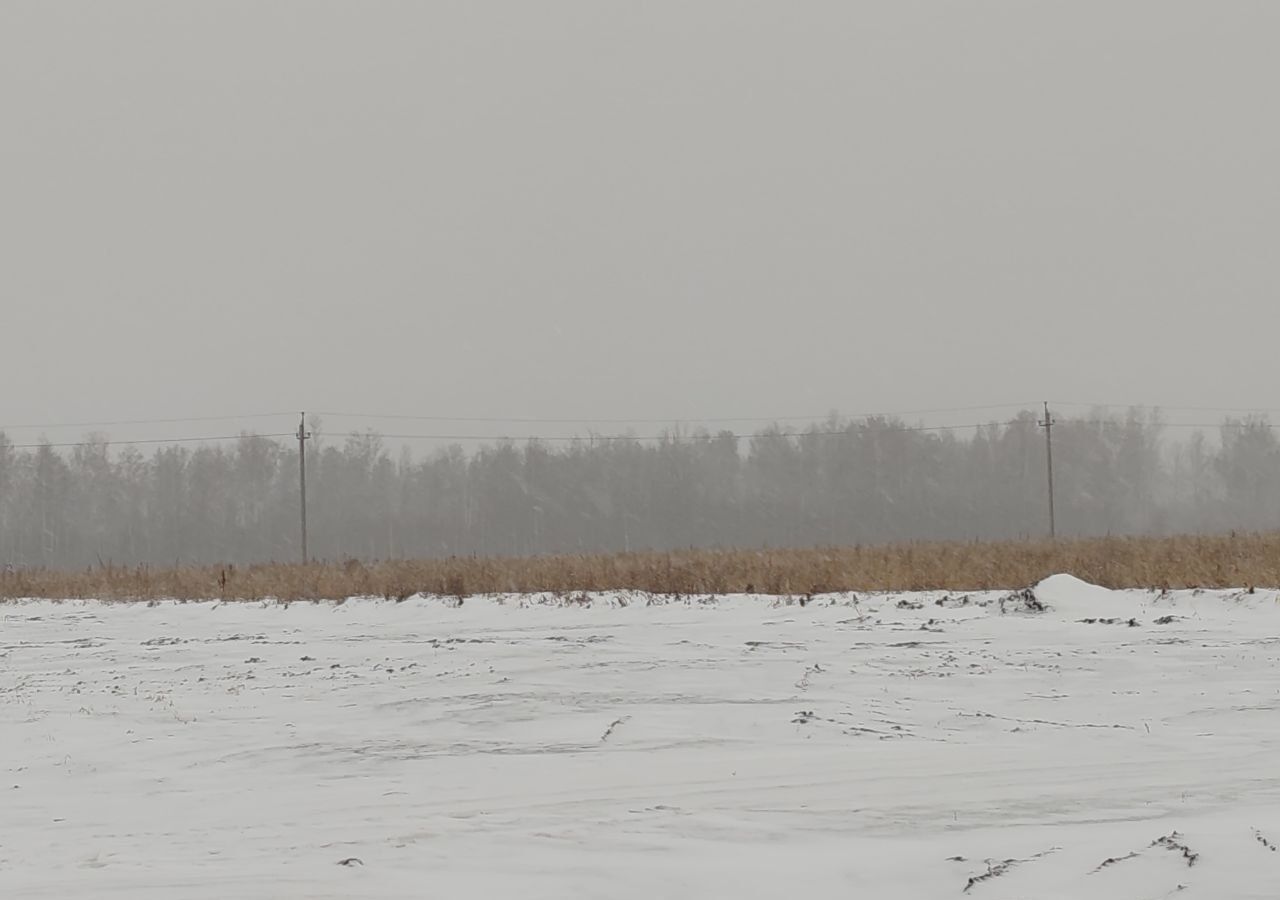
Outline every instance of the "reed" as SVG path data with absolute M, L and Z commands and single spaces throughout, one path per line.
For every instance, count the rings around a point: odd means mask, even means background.
M 562 555 L 521 558 L 456 557 L 440 559 L 261 564 L 246 566 L 126 567 L 103 565 L 80 571 L 21 568 L 0 574 L 0 598 L 97 599 L 114 601 L 169 600 L 310 600 L 373 596 L 396 600 L 418 593 L 464 597 L 478 594 L 626 590 L 679 595 L 748 593 L 795 595 L 843 591 L 970 590 L 1019 588 L 1061 571 L 1108 587 L 1189 588 L 1280 586 L 1280 533 L 1207 536 L 1131 537 L 1019 542 L 945 542 L 800 549 L 712 550 L 604 555 Z

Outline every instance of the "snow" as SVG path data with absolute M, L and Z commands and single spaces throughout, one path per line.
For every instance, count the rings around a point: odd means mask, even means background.
M 776 897 L 799 891 L 809 898 L 1273 898 L 1280 895 L 1280 677 L 1280 600 L 1275 592 L 1112 592 L 1060 575 L 1034 588 L 1035 605 L 1001 593 L 826 596 L 807 601 L 756 597 L 658 598 L 630 595 L 496 597 L 310 604 L 23 602 L 0 605 L 0 897 L 28 898 L 549 898 Z

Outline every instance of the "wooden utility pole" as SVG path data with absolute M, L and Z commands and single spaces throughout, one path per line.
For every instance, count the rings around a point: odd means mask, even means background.
M 1044 406 L 1044 419 L 1038 424 L 1045 429 L 1046 443 L 1049 526 L 1049 535 L 1051 540 L 1056 538 L 1056 526 L 1054 504 L 1054 489 L 1052 443 L 1051 434 L 1054 423 L 1046 400 Z
M 306 481 L 306 441 L 312 436 L 305 428 L 305 411 L 300 416 L 300 422 L 297 434 L 299 445 L 300 504 L 301 532 L 301 557 L 304 565 L 309 561 L 307 531 L 307 513 L 306 504 L 307 500 Z

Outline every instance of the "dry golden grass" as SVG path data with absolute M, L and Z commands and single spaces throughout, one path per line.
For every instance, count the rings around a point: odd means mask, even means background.
M 1067 540 L 1053 542 L 937 543 L 789 550 L 743 550 L 508 558 L 457 558 L 433 560 L 159 568 L 98 567 L 76 572 L 26 569 L 0 574 L 0 598 L 139 600 L 165 599 L 308 600 L 371 596 L 399 599 L 418 593 L 455 596 L 507 592 L 630 590 L 681 595 L 736 593 L 795 595 L 836 591 L 967 590 L 1019 588 L 1061 571 L 1104 586 L 1158 588 L 1280 586 L 1280 534 L 1242 534 L 1225 536 Z

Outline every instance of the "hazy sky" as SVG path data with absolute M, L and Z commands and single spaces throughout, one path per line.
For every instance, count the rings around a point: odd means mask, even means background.
M 1275 114 L 1280 6 L 1272 0 L 1105 2 L 794 2 L 741 0 L 365 2 L 5 0 L 0 6 L 0 280 L 7 389 L 0 393 L 0 425 L 259 413 L 290 409 L 453 416 L 694 419 L 929 409 L 1052 399 L 1196 406 L 1279 407 L 1280 121 Z M 410 431 L 563 432 L 581 425 L 381 424 Z

